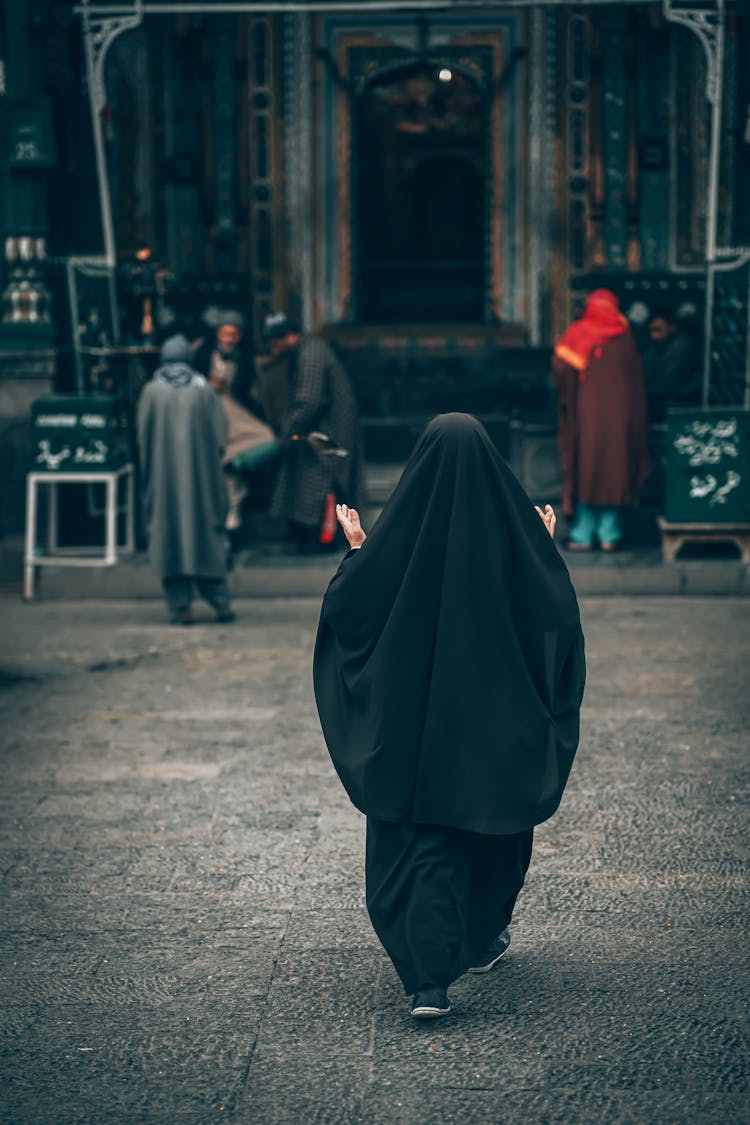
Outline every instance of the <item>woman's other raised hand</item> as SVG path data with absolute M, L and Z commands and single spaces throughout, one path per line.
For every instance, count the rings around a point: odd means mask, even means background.
M 359 514 L 355 508 L 350 508 L 344 504 L 336 504 L 336 513 L 337 519 L 344 532 L 347 540 L 351 548 L 360 548 L 366 538 L 366 534 L 361 526 Z
M 543 512 L 539 506 L 535 506 L 535 509 L 539 515 L 552 538 L 554 538 L 556 523 L 556 515 L 554 510 L 550 504 L 546 504 Z

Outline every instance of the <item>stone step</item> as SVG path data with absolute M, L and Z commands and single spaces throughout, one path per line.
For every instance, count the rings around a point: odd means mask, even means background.
M 598 553 L 565 556 L 578 596 L 619 595 L 692 595 L 697 596 L 750 595 L 750 567 L 735 559 L 692 559 L 664 564 L 658 548 L 640 548 L 605 557 Z M 342 552 L 306 557 L 284 554 L 281 547 L 271 545 L 241 552 L 229 581 L 234 598 L 319 598 L 339 565 Z M 78 568 L 59 566 L 40 567 L 37 572 L 36 597 L 41 600 L 102 600 L 161 599 L 160 584 L 150 570 L 145 554 L 140 553 L 111 567 Z M 18 540 L 13 551 L 7 542 L 0 553 L 0 593 L 21 596 L 22 543 Z
M 399 480 L 404 467 L 404 462 L 397 463 L 368 464 L 366 468 L 366 490 L 368 509 L 374 508 L 379 511 L 388 499 Z
M 611 556 L 591 555 L 566 556 L 577 591 L 582 595 L 615 594 L 676 594 L 733 595 L 750 593 L 750 569 L 735 559 L 688 559 L 665 565 L 651 535 L 651 524 L 655 524 L 655 514 L 646 510 L 633 512 L 627 532 L 633 548 Z M 252 547 L 239 551 L 230 583 L 235 598 L 320 597 L 340 561 L 341 551 L 312 556 L 292 555 L 279 540 L 279 526 L 258 512 L 248 514 Z M 160 584 L 151 572 L 144 553 L 139 553 L 113 567 L 78 568 L 46 565 L 37 569 L 37 597 L 48 600 L 161 598 Z M 361 512 L 364 529 L 370 529 L 401 475 L 403 462 L 371 463 L 366 467 L 367 501 Z M 0 540 L 0 591 L 20 595 L 23 563 L 23 541 L 21 535 Z M 558 526 L 558 539 L 564 539 L 565 525 L 562 519 Z

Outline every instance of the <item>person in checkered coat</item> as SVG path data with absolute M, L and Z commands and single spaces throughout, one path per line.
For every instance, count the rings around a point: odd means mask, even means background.
M 271 313 L 266 319 L 264 328 L 273 361 L 287 363 L 288 403 L 280 428 L 282 456 L 271 501 L 271 513 L 288 521 L 295 537 L 300 543 L 312 545 L 327 541 L 322 532 L 325 512 L 339 502 L 354 506 L 361 502 L 361 455 L 357 407 L 350 382 L 343 367 L 328 344 L 318 337 L 300 333 L 297 326 L 283 313 Z

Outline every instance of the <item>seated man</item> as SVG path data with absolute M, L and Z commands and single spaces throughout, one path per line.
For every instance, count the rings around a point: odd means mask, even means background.
M 651 421 L 663 421 L 668 406 L 686 406 L 697 404 L 699 400 L 701 357 L 698 341 L 694 332 L 689 331 L 689 322 L 666 307 L 654 307 L 648 322 L 649 339 L 642 356 Z
M 224 457 L 229 499 L 226 527 L 228 531 L 237 531 L 241 525 L 241 506 L 248 492 L 245 474 L 275 457 L 279 451 L 276 436 L 268 422 L 266 409 L 257 382 L 252 354 L 243 345 L 243 317 L 235 311 L 223 312 L 216 328 L 215 339 L 200 346 L 195 357 L 195 365 L 219 394 L 228 424 L 228 439 Z

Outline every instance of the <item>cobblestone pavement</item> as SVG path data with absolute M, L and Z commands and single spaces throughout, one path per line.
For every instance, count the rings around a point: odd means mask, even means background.
M 491 975 L 464 978 L 451 989 L 455 1014 L 440 1023 L 418 1026 L 410 1018 L 394 972 L 371 932 L 363 901 L 363 822 L 349 806 L 327 759 L 314 712 L 309 672 L 317 605 L 312 601 L 244 601 L 233 627 L 168 628 L 158 602 L 23 604 L 2 600 L 0 720 L 3 742 L 0 841 L 1 1118 L 4 1123 L 135 1122 L 369 1123 L 736 1122 L 748 1120 L 747 810 L 749 601 L 737 599 L 631 599 L 584 601 L 590 669 L 582 746 L 561 812 L 537 833 L 534 859 L 513 927 L 512 952 Z

